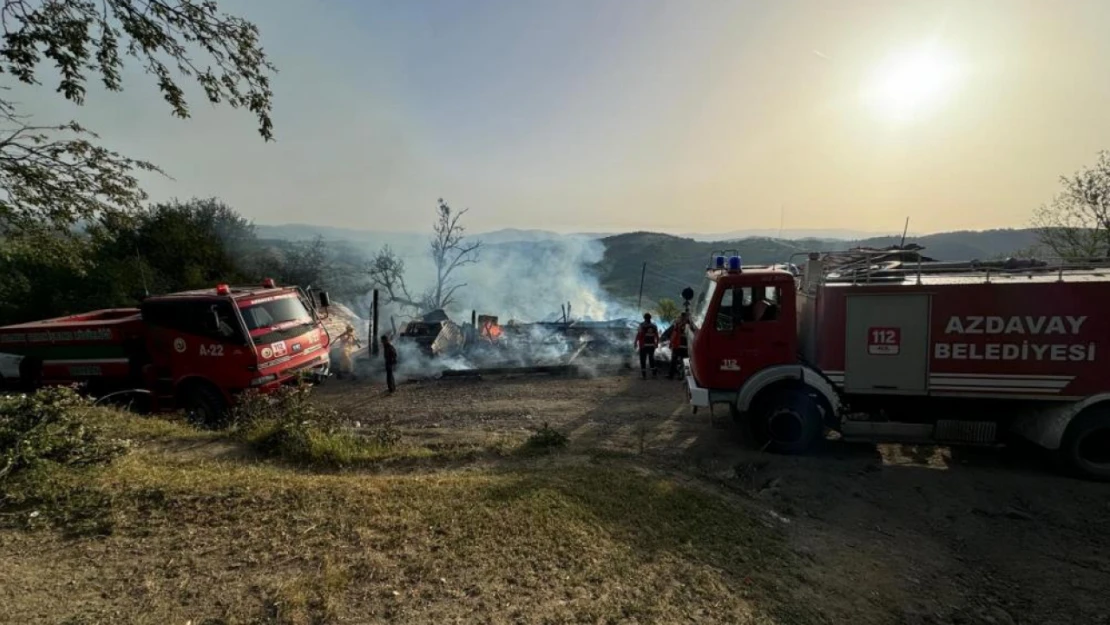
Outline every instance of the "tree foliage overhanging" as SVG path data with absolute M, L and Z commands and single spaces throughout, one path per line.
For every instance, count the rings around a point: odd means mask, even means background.
M 200 87 L 208 101 L 246 109 L 256 116 L 263 139 L 272 140 L 270 75 L 276 71 L 261 48 L 257 26 L 246 20 L 222 13 L 213 0 L 1 0 L 0 76 L 27 86 L 52 87 L 67 100 L 79 105 L 85 102 L 88 80 L 99 80 L 108 91 L 121 91 L 125 59 L 138 64 L 152 77 L 173 114 L 186 119 L 190 111 L 181 79 L 191 80 Z M 114 214 L 138 212 L 147 198 L 134 174 L 143 171 L 160 171 L 153 163 L 127 157 L 95 143 L 96 135 L 75 121 L 34 120 L 7 94 L 0 96 L 0 237 L 45 227 L 67 230 L 78 223 Z M 43 64 L 51 65 L 58 76 L 56 84 L 42 85 Z M 11 82 L 0 86 L 10 92 Z
M 255 239 L 252 227 L 229 208 L 209 199 L 146 208 L 147 195 L 139 185 L 138 174 L 161 171 L 152 163 L 120 154 L 100 144 L 96 133 L 75 121 L 38 119 L 21 108 L 12 90 L 46 89 L 77 105 L 85 104 L 89 82 L 98 82 L 109 91 L 122 91 L 124 66 L 132 64 L 149 74 L 175 117 L 189 118 L 188 83 L 195 83 L 209 102 L 249 110 L 257 119 L 259 133 L 267 141 L 273 138 L 270 76 L 276 72 L 260 45 L 258 28 L 247 20 L 221 12 L 214 0 L 0 0 L 0 215 L 0 322 L 20 321 L 96 307 L 132 304 L 145 289 L 205 287 L 214 276 L 230 279 L 255 275 L 265 256 L 246 251 Z

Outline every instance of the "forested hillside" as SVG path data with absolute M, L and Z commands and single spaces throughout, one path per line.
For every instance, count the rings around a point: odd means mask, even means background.
M 648 263 L 644 272 L 644 302 L 653 302 L 663 298 L 677 299 L 684 286 L 698 287 L 703 277 L 703 271 L 710 254 L 715 250 L 735 249 L 748 264 L 765 264 L 788 261 L 792 255 L 806 252 L 845 249 L 856 246 L 883 247 L 899 243 L 899 237 L 882 237 L 851 242 L 825 239 L 807 239 L 794 241 L 765 238 L 752 238 L 731 241 L 703 242 L 658 233 L 637 232 L 607 237 L 601 241 L 605 246 L 604 259 L 594 267 L 604 288 L 614 296 L 627 301 L 635 301 L 638 295 L 643 264 Z M 907 242 L 924 246 L 929 256 L 942 260 L 983 259 L 1005 257 L 1033 247 L 1037 240 L 1036 232 L 1029 229 L 1000 229 L 984 231 L 961 231 L 935 234 L 911 238 Z

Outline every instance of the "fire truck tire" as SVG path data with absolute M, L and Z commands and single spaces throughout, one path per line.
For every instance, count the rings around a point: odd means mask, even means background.
M 821 411 L 817 401 L 803 388 L 790 386 L 768 390 L 757 397 L 749 418 L 752 435 L 759 446 L 773 453 L 788 454 L 801 454 L 808 450 L 824 431 Z
M 1067 468 L 1077 476 L 1100 481 L 1110 481 L 1110 406 L 1097 406 L 1078 415 L 1069 425 L 1062 440 L 1059 452 Z
M 203 427 L 216 428 L 222 426 L 226 421 L 228 410 L 228 406 L 222 394 L 212 384 L 202 381 L 187 382 L 179 392 L 179 404 L 186 414 L 189 420 Z

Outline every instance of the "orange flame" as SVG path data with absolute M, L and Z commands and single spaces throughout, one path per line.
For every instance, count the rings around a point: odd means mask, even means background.
M 481 335 L 495 341 L 502 335 L 502 330 L 500 326 L 491 322 L 487 322 L 483 326 Z

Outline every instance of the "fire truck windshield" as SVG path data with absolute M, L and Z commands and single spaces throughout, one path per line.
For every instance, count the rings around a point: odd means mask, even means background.
M 298 297 L 283 297 L 253 304 L 240 308 L 250 335 L 258 342 L 267 342 L 281 339 L 270 336 L 274 334 L 286 335 L 290 330 L 303 331 L 303 327 L 313 325 L 313 317 Z
M 701 327 L 703 323 L 709 304 L 712 300 L 717 284 L 716 280 L 707 279 L 705 284 L 695 304 L 694 311 L 692 318 L 696 326 Z

